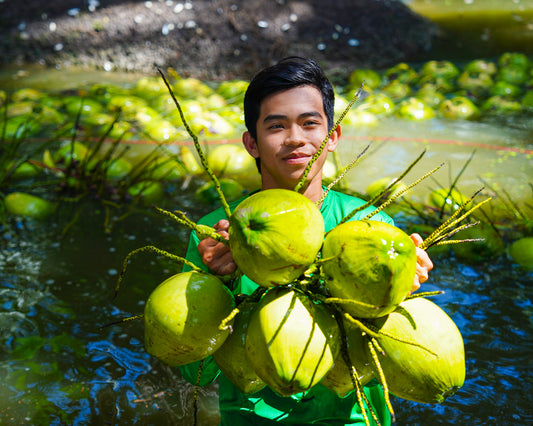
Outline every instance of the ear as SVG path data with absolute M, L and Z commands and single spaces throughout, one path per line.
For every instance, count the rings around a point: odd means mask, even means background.
M 338 144 L 342 132 L 340 124 L 338 125 L 333 132 L 330 137 L 327 147 L 328 152 L 333 152 L 336 148 Z
M 243 133 L 242 140 L 244 147 L 253 158 L 259 158 L 259 153 L 257 148 L 257 144 L 255 140 L 251 135 L 250 132 L 247 131 Z

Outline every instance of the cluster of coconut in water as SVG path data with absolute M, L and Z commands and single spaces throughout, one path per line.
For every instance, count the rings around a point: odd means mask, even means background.
M 298 192 L 304 184 L 311 166 L 322 151 L 326 141 L 312 159 L 294 191 L 279 189 L 261 191 L 245 199 L 231 212 L 215 175 L 210 171 L 195 134 L 190 131 L 203 166 L 212 178 L 230 223 L 228 241 L 222 239 L 213 228 L 193 223 L 181 212 L 159 211 L 196 231 L 200 238 L 209 236 L 230 246 L 238 271 L 230 277 L 219 277 L 203 271 L 187 260 L 150 246 L 129 253 L 117 285 L 117 291 L 131 255 L 148 249 L 182 261 L 193 270 L 174 275 L 159 285 L 148 298 L 144 311 L 145 345 L 148 352 L 168 365 L 177 366 L 203 360 L 211 355 L 224 374 L 244 393 L 252 394 L 267 386 L 283 397 L 305 392 L 320 383 L 342 397 L 355 390 L 367 424 L 363 386 L 375 377 L 382 383 L 389 411 L 393 414 L 388 392 L 405 399 L 426 403 L 440 403 L 462 386 L 465 378 L 464 346 L 460 332 L 449 316 L 423 293 L 417 296 L 409 295 L 416 269 L 416 247 L 407 234 L 398 228 L 383 222 L 370 220 L 351 220 L 356 212 L 368 207 L 408 172 L 416 162 L 410 165 L 406 172 L 374 198 L 344 218 L 336 227 L 325 234 L 323 219 L 317 205 Z M 466 225 L 450 230 L 482 203 L 460 216 L 461 208 L 424 241 L 423 248 L 449 241 L 442 241 Z M 260 286 L 238 304 L 225 280 L 232 281 L 244 274 Z M 357 162 L 353 160 L 328 187 L 326 193 Z M 374 421 L 379 424 L 376 413 L 369 407 Z M 383 208 L 383 203 L 373 214 Z

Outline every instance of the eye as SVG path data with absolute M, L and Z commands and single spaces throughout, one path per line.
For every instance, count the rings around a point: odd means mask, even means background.
M 276 124 L 273 124 L 269 126 L 268 127 L 269 130 L 274 130 L 283 128 L 282 124 L 278 123 L 274 123 Z

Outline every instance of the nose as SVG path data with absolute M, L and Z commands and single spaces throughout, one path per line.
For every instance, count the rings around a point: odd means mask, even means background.
M 290 126 L 285 140 L 285 144 L 291 146 L 300 146 L 305 144 L 305 140 L 302 129 L 301 129 L 299 125 L 295 124 L 294 124 Z

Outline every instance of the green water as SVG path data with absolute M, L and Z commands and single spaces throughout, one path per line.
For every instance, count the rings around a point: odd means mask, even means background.
M 474 56 L 490 57 L 505 51 L 520 51 L 529 54 L 533 54 L 533 1 L 529 0 L 407 0 L 403 1 L 414 11 L 428 18 L 441 27 L 443 39 L 435 45 L 432 54 L 436 54 L 449 59 L 470 58 Z

